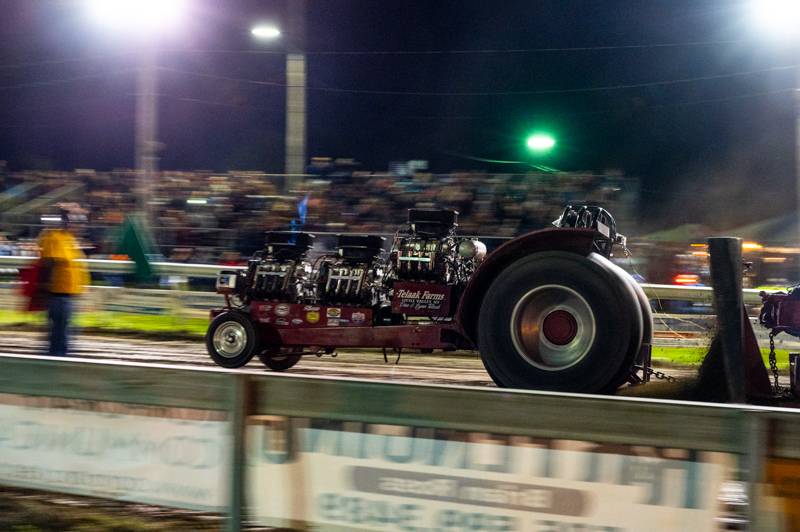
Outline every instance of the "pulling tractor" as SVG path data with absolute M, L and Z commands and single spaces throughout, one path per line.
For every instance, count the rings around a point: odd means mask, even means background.
M 255 355 L 270 369 L 280 371 L 293 367 L 304 355 L 332 353 L 339 348 L 372 348 L 399 353 L 403 349 L 430 351 L 477 350 L 489 375 L 501 387 L 589 393 L 610 393 L 625 383 L 649 380 L 652 320 L 649 302 L 633 278 L 609 260 L 615 248 L 624 247 L 626 237 L 616 232 L 616 223 L 609 212 L 596 206 L 568 206 L 552 228 L 536 231 L 511 239 L 487 255 L 486 246 L 475 238 L 457 236 L 457 211 L 409 209 L 407 223 L 389 244 L 379 235 L 338 234 L 335 250 L 314 256 L 314 234 L 299 232 L 267 232 L 265 248 L 253 256 L 245 270 L 220 272 L 216 290 L 225 296 L 225 307 L 214 310 L 206 338 L 209 355 L 218 365 L 228 368 L 244 367 Z

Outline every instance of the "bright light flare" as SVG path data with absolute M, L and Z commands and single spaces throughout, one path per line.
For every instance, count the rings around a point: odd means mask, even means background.
M 173 29 L 179 25 L 184 16 L 187 6 L 187 0 L 86 0 L 88 12 L 95 23 L 107 29 L 123 33 L 154 34 Z
M 533 134 L 527 138 L 526 143 L 527 147 L 531 150 L 541 152 L 550 150 L 555 147 L 556 143 L 555 139 L 551 136 L 546 134 Z
M 684 286 L 691 286 L 700 284 L 700 279 L 699 275 L 693 274 L 679 274 L 673 277 L 673 284 Z
M 800 41 L 800 1 L 796 0 L 751 0 L 749 7 L 749 15 L 757 28 L 767 35 L 778 39 Z
M 272 25 L 260 25 L 252 28 L 251 33 L 254 37 L 258 39 L 269 40 L 276 39 L 280 37 L 281 33 L 280 29 Z

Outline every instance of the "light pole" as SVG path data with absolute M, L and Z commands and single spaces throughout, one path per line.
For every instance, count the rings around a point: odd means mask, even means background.
M 752 19 L 754 25 L 766 38 L 783 43 L 794 49 L 795 71 L 795 78 L 792 107 L 794 115 L 795 165 L 794 169 L 795 173 L 797 212 L 797 221 L 798 241 L 800 245 L 800 0 L 751 0 L 748 16 Z
M 156 50 L 151 46 L 146 46 L 140 53 L 136 84 L 135 143 L 135 159 L 137 183 L 137 206 L 143 222 L 147 228 L 151 221 L 149 202 L 151 196 L 150 185 L 157 173 L 159 160 L 158 155 L 159 146 L 157 138 L 158 124 L 158 97 L 157 93 L 158 79 L 156 60 Z
M 285 47 L 286 53 L 285 143 L 284 188 L 286 192 L 292 190 L 305 173 L 307 143 L 306 116 L 307 101 L 306 80 L 306 58 L 303 52 L 305 37 L 305 21 L 306 5 L 305 0 L 290 0 L 287 4 L 288 14 L 287 19 L 288 29 Z M 252 28 L 251 33 L 255 38 L 264 41 L 270 41 L 281 37 L 282 33 L 277 27 L 270 25 L 259 25 Z
M 307 135 L 306 128 L 306 112 L 307 102 L 306 79 L 306 57 L 304 53 L 306 32 L 306 0 L 290 0 L 287 4 L 287 22 L 289 37 L 287 41 L 286 70 L 286 82 L 287 86 L 286 99 L 285 164 L 286 181 L 287 191 L 292 189 L 305 173 Z
M 96 25 L 116 38 L 134 41 L 139 55 L 137 69 L 135 125 L 135 154 L 137 207 L 143 222 L 148 226 L 150 221 L 149 205 L 150 185 L 158 169 L 158 71 L 156 57 L 156 44 L 159 37 L 175 29 L 186 12 L 187 0 L 85 0 L 88 14 Z

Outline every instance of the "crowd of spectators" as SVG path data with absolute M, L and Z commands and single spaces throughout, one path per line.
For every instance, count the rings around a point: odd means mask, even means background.
M 588 201 L 606 205 L 618 218 L 633 210 L 636 194 L 635 181 L 618 174 L 560 173 L 492 174 L 481 172 L 462 172 L 446 174 L 417 173 L 409 176 L 350 171 L 324 176 L 309 176 L 286 184 L 284 177 L 254 172 L 164 171 L 150 181 L 147 192 L 149 216 L 161 252 L 167 260 L 203 262 L 224 260 L 232 263 L 261 246 L 265 230 L 299 228 L 310 231 L 394 233 L 404 222 L 407 208 L 453 208 L 459 211 L 459 233 L 472 235 L 509 236 L 543 227 L 556 218 L 565 204 Z M 86 237 L 92 255 L 113 254 L 118 229 L 125 216 L 137 210 L 137 176 L 130 170 L 101 171 L 78 170 L 71 172 L 40 171 L 4 172 L 0 189 L 0 208 L 3 212 L 0 254 L 16 245 L 21 254 L 31 247 L 24 242 L 38 234 L 40 217 L 53 209 L 53 202 L 33 202 L 30 210 L 5 210 L 2 205 L 21 205 L 41 197 L 77 201 L 89 211 L 89 227 Z M 297 208 L 301 201 L 305 206 L 305 220 Z

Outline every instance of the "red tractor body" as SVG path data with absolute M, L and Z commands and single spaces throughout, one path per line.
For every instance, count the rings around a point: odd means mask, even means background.
M 226 367 L 244 366 L 255 354 L 271 369 L 288 369 L 305 354 L 319 354 L 345 347 L 430 350 L 478 349 L 489 374 L 501 386 L 587 392 L 609 392 L 628 380 L 647 380 L 652 329 L 649 303 L 631 277 L 608 260 L 613 244 L 624 244 L 624 237 L 616 234 L 613 218 L 600 208 L 567 208 L 555 227 L 511 239 L 484 258 L 486 248 L 479 240 L 455 236 L 456 212 L 411 210 L 407 231 L 396 237 L 387 253 L 382 238 L 374 235 L 339 235 L 336 250 L 310 259 L 314 236 L 303 233 L 268 233 L 266 250 L 252 260 L 246 272 L 221 272 L 217 287 L 229 301 L 225 309 L 214 310 L 207 338 L 208 352 L 217 363 Z

